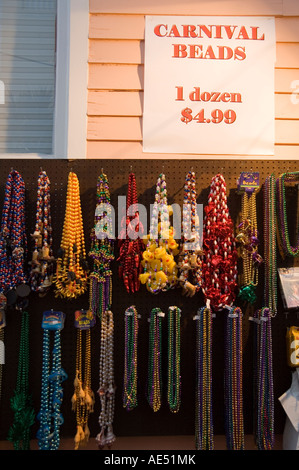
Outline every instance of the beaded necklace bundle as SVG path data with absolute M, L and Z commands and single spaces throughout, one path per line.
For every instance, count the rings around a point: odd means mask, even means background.
M 23 179 L 19 173 L 15 170 L 11 170 L 9 174 L 6 182 L 3 208 L 2 213 L 0 239 L 0 293 L 6 294 L 9 290 L 13 289 L 19 285 L 26 283 L 27 279 L 24 269 L 24 263 L 27 247 L 27 241 L 25 223 L 25 184 Z
M 72 409 L 75 413 L 76 417 L 77 430 L 74 441 L 75 441 L 75 450 L 79 449 L 79 447 L 87 444 L 89 439 L 90 433 L 88 425 L 89 416 L 94 410 L 94 394 L 91 388 L 91 329 L 95 323 L 95 319 L 91 311 L 79 310 L 75 312 L 75 325 L 77 332 L 76 357 L 76 374 L 74 382 L 74 393 L 72 399 Z
M 7 300 L 5 295 L 0 293 L 0 399 L 1 401 L 2 393 L 2 386 L 3 370 L 3 366 L 5 363 L 5 358 L 4 333 L 4 329 L 6 325 L 6 312 Z
M 238 242 L 240 247 L 240 255 L 242 260 L 243 270 L 240 284 L 239 297 L 246 302 L 252 305 L 256 302 L 256 287 L 258 283 L 258 269 L 262 261 L 261 257 L 258 253 L 258 246 L 259 242 L 258 237 L 256 207 L 256 195 L 257 189 L 243 189 L 242 199 L 241 218 L 239 226 L 239 231 L 236 237 L 236 242 Z
M 179 411 L 181 402 L 181 387 L 180 358 L 181 335 L 180 326 L 181 309 L 175 306 L 171 306 L 168 310 L 168 382 L 167 399 L 170 411 L 176 413 Z
M 208 203 L 204 210 L 205 210 L 203 237 L 204 258 L 202 263 L 203 281 L 202 289 L 206 299 L 210 301 L 211 308 L 217 311 L 222 309 L 227 305 L 231 305 L 235 298 L 237 286 L 237 254 L 235 246 L 235 241 L 233 233 L 233 226 L 227 205 L 226 184 L 223 176 L 219 174 L 212 178 Z
M 41 170 L 38 176 L 37 205 L 35 229 L 34 233 L 31 235 L 34 241 L 34 250 L 32 255 L 30 277 L 30 286 L 32 291 L 37 291 L 42 294 L 47 292 L 52 283 L 54 271 L 54 259 L 52 249 L 52 231 L 51 216 L 50 193 L 50 181 L 45 171 Z
M 115 441 L 115 436 L 113 432 L 114 407 L 115 403 L 114 363 L 114 325 L 113 314 L 110 310 L 103 312 L 101 324 L 101 338 L 99 372 L 99 387 L 98 392 L 101 404 L 101 410 L 99 418 L 99 424 L 101 429 L 100 433 L 96 436 L 96 441 L 99 449 L 103 449 L 106 445 L 109 449 Z
M 138 353 L 137 355 L 138 337 L 138 313 L 135 306 L 132 306 L 125 310 L 125 347 L 124 370 L 123 402 L 123 406 L 128 411 L 133 410 L 138 405 L 137 392 L 137 382 L 138 376 L 137 369 Z
M 112 276 L 111 263 L 115 257 L 113 253 L 114 247 L 112 236 L 112 223 L 109 184 L 106 175 L 102 173 L 98 178 L 97 183 L 97 199 L 95 215 L 95 224 L 91 232 L 91 248 L 89 254 L 93 261 L 93 269 L 90 275 L 90 309 L 94 315 L 101 318 L 104 312 L 110 309 L 112 302 Z
M 145 240 L 146 248 L 142 255 L 144 260 L 141 263 L 144 268 L 144 272 L 139 277 L 142 284 L 146 284 L 147 290 L 153 294 L 168 290 L 175 286 L 177 282 L 177 266 L 174 257 L 178 252 L 178 245 L 175 240 L 173 227 L 170 226 L 169 217 L 173 211 L 167 204 L 167 194 L 166 183 L 164 174 L 160 174 L 157 181 L 156 188 L 155 200 L 152 213 L 150 228 L 150 232 Z
M 77 176 L 74 172 L 70 172 L 68 178 L 66 205 L 65 215 L 61 243 L 57 261 L 55 282 L 56 286 L 55 293 L 56 297 L 72 299 L 76 298 L 85 292 L 87 288 L 87 275 L 88 267 L 86 261 L 85 243 L 84 236 L 79 183 Z
M 140 286 L 140 281 L 139 276 L 141 272 L 141 265 L 142 253 L 144 250 L 144 244 L 141 238 L 143 234 L 143 227 L 139 218 L 138 201 L 136 186 L 136 182 L 134 173 L 130 173 L 129 177 L 128 190 L 126 202 L 126 214 L 121 223 L 122 229 L 120 235 L 119 245 L 120 255 L 117 261 L 119 261 L 119 276 L 123 281 L 126 289 L 128 293 L 132 292 L 133 293 L 138 291 Z
M 288 225 L 285 184 L 288 183 L 299 182 L 299 172 L 290 172 L 282 174 L 278 177 L 276 181 L 277 203 L 277 214 L 278 236 L 278 240 L 281 253 L 284 258 L 286 256 L 295 257 L 299 255 L 299 231 L 297 226 L 296 238 L 296 242 L 295 247 L 291 245 L 289 232 Z
M 232 222 L 227 205 L 226 184 L 223 176 L 219 174 L 212 178 L 208 204 L 205 208 L 205 214 L 203 232 L 203 246 L 204 254 L 202 267 L 203 275 L 202 289 L 206 300 L 206 309 L 214 311 L 228 310 L 225 346 L 227 351 L 225 365 L 225 381 L 226 385 L 225 392 L 227 445 L 229 449 L 242 449 L 244 445 L 243 414 L 242 375 L 242 363 L 241 348 L 234 349 L 233 340 L 242 338 L 242 311 L 231 306 L 235 300 L 237 285 L 237 254 Z M 212 402 L 211 397 L 203 394 L 203 389 L 200 398 L 206 400 L 208 404 L 198 404 L 197 410 L 208 409 Z M 200 435 L 205 433 L 205 442 L 210 442 L 211 429 L 200 430 Z M 204 420 L 202 415 L 197 420 L 197 427 L 201 426 L 200 420 L 210 426 L 211 420 Z M 203 361 L 203 352 L 199 350 L 198 355 L 199 364 Z M 202 331 L 204 342 L 211 332 Z M 212 328 L 212 321 L 205 322 L 207 327 Z M 232 355 L 239 355 L 233 358 Z M 201 388 L 204 385 L 200 383 Z
M 162 318 L 164 315 L 160 308 L 154 308 L 151 310 L 149 332 L 149 345 L 148 368 L 147 400 L 150 406 L 153 410 L 155 412 L 159 410 L 161 406 L 162 386 L 162 372 L 161 368 L 162 354 Z
M 41 392 L 41 405 L 38 417 L 40 425 L 37 435 L 39 450 L 58 450 L 60 442 L 60 428 L 64 421 L 61 411 L 61 407 L 63 399 L 63 390 L 62 383 L 67 379 L 67 375 L 62 367 L 61 358 L 61 330 L 63 329 L 65 316 L 62 312 L 46 311 L 43 315 L 42 327 L 43 331 L 42 373 Z
M 196 322 L 196 405 L 195 440 L 196 450 L 214 450 L 213 432 L 212 391 L 212 313 L 210 308 L 206 307 L 202 307 L 194 318 Z
M 13 396 L 10 401 L 11 403 L 11 408 L 14 413 L 14 421 L 8 432 L 8 440 L 12 442 L 15 450 L 30 450 L 30 429 L 34 422 L 35 415 L 32 401 L 32 397 L 29 391 L 29 313 L 24 309 L 22 313 L 21 335 L 20 339 L 19 356 L 16 387 Z
M 274 401 L 273 380 L 272 347 L 272 318 L 276 316 L 277 312 L 277 271 L 276 248 L 276 213 L 275 180 L 274 175 L 271 175 L 266 178 L 264 186 L 264 258 L 265 264 L 264 297 L 264 307 L 254 313 L 255 352 L 256 356 L 255 370 L 256 392 L 256 407 L 257 413 L 255 435 L 256 433 L 256 443 L 259 450 L 271 450 L 274 446 Z
M 243 356 L 242 337 L 242 312 L 240 308 L 232 306 L 229 310 L 226 326 L 225 362 L 225 378 L 224 382 L 225 388 L 225 405 L 226 427 L 226 436 L 227 446 L 229 450 L 244 450 L 244 433 L 243 410 L 243 392 L 242 387 L 243 381 L 242 360 Z
M 182 242 L 179 257 L 178 266 L 180 270 L 179 281 L 183 289 L 183 295 L 185 294 L 189 297 L 191 297 L 200 290 L 202 280 L 201 263 L 201 257 L 202 253 L 199 235 L 199 226 L 196 201 L 196 194 L 195 173 L 191 170 L 186 176 L 184 188 L 184 204 L 183 211 L 182 234 Z

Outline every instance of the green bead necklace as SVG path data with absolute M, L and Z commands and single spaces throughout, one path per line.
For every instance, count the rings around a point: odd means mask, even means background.
M 155 412 L 159 410 L 161 406 L 162 384 L 161 362 L 162 360 L 162 318 L 164 315 L 160 308 L 153 308 L 151 311 L 150 320 L 149 343 L 148 372 L 147 399 L 151 408 Z
M 32 398 L 29 392 L 29 313 L 24 309 L 22 313 L 21 334 L 20 339 L 19 358 L 17 376 L 17 382 L 13 397 L 10 400 L 12 409 L 14 413 L 14 421 L 8 432 L 8 440 L 12 442 L 15 450 L 30 450 L 30 429 L 34 422 L 35 415 L 32 403 Z
M 299 227 L 297 227 L 296 241 L 296 245 L 292 247 L 290 240 L 287 217 L 287 209 L 286 198 L 285 183 L 290 183 L 299 182 L 299 172 L 293 172 L 289 173 L 284 173 L 278 177 L 276 181 L 277 203 L 277 209 L 278 235 L 278 239 L 281 250 L 283 256 L 285 255 L 295 257 L 299 255 Z
M 137 353 L 138 331 L 138 313 L 135 306 L 132 306 L 125 310 L 125 347 L 124 370 L 124 377 L 123 400 L 123 407 L 127 409 L 127 411 L 133 410 L 138 405 L 137 392 L 137 380 L 138 376 L 137 371 Z
M 180 327 L 180 323 L 181 309 L 175 306 L 171 306 L 168 310 L 168 389 L 167 398 L 170 411 L 174 413 L 178 412 L 181 404 L 181 385 L 180 362 L 180 346 L 181 342 Z

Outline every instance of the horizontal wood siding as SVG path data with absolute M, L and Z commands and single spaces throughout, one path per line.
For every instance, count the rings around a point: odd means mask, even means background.
M 144 72 L 144 35 L 145 15 L 149 14 L 188 15 L 275 16 L 276 35 L 275 94 L 275 159 L 299 159 L 299 95 L 299 40 L 299 0 L 254 0 L 250 2 L 241 2 L 234 0 L 221 0 L 213 2 L 200 0 L 196 3 L 190 0 L 183 3 L 176 0 L 155 1 L 148 2 L 144 0 L 125 2 L 118 0 L 103 2 L 99 0 L 90 0 L 89 65 L 88 90 L 88 105 L 87 154 L 88 158 L 159 158 L 161 155 L 142 153 L 142 127 Z M 200 158 L 228 158 L 224 155 L 200 155 Z M 165 154 L 165 158 L 182 158 L 182 154 Z M 189 158 L 199 158 L 199 155 L 190 155 Z

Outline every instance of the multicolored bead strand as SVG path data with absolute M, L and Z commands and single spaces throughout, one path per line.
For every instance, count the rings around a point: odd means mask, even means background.
M 265 307 L 255 313 L 255 332 L 257 360 L 255 376 L 256 380 L 257 415 L 256 420 L 256 444 L 259 450 L 273 450 L 275 441 L 274 430 L 274 398 L 273 375 L 272 352 L 272 323 L 271 310 Z
M 181 326 L 180 321 L 181 313 L 181 309 L 175 306 L 170 306 L 168 310 L 168 377 L 167 400 L 169 408 L 172 413 L 176 413 L 179 411 L 181 402 Z
M 138 320 L 138 313 L 135 306 L 132 306 L 125 310 L 125 347 L 124 370 L 123 400 L 123 406 L 128 411 L 134 410 L 138 404 L 137 392 L 138 378 L 138 372 L 137 368 L 138 362 L 138 331 L 139 327 Z
M 97 184 L 97 198 L 95 214 L 95 221 L 94 226 L 91 231 L 91 246 L 89 255 L 93 261 L 93 269 L 90 274 L 89 307 L 93 314 L 101 319 L 103 313 L 111 308 L 112 302 L 112 276 L 111 263 L 114 259 L 114 243 L 112 237 L 112 223 L 110 197 L 109 184 L 107 176 L 103 173 L 98 177 Z
M 196 409 L 195 432 L 195 444 L 197 450 L 214 450 L 214 435 L 213 424 L 212 401 L 212 323 L 213 321 L 211 308 L 206 307 L 202 307 L 198 312 L 195 318 L 196 322 Z
M 272 319 L 277 315 L 277 266 L 276 243 L 276 203 L 275 180 L 274 174 L 266 178 L 264 185 L 264 260 L 265 264 L 264 285 L 264 307 L 256 312 L 253 318 L 254 325 L 255 353 L 255 373 L 256 391 L 255 395 L 256 403 L 256 443 L 259 450 L 269 450 L 273 449 L 275 440 L 274 429 L 274 400 L 273 377 L 272 350 Z
M 5 346 L 4 342 L 5 336 L 4 330 L 6 325 L 6 316 L 7 300 L 5 295 L 0 293 L 0 401 L 2 397 L 2 388 L 3 370 L 5 362 Z
M 55 292 L 55 296 L 70 299 L 74 299 L 83 294 L 87 288 L 87 276 L 88 266 L 86 260 L 85 244 L 84 235 L 82 213 L 80 197 L 80 189 L 78 177 L 74 172 L 69 172 L 68 179 L 66 206 L 65 215 L 61 242 L 57 260 L 55 283 L 56 285 Z
M 162 358 L 162 318 L 164 315 L 160 308 L 154 308 L 151 310 L 149 331 L 149 346 L 148 369 L 147 401 L 155 413 L 161 408 L 162 388 L 162 372 L 161 368 Z
M 48 291 L 52 283 L 54 272 L 54 259 L 52 247 L 52 231 L 51 208 L 50 181 L 45 171 L 41 170 L 38 176 L 37 204 L 35 230 L 31 236 L 34 242 L 34 250 L 32 255 L 30 276 L 29 279 L 30 286 L 32 291 L 37 292 L 43 295 Z
M 101 429 L 100 433 L 96 436 L 96 441 L 99 449 L 103 449 L 106 445 L 110 449 L 116 438 L 113 432 L 113 421 L 114 417 L 115 395 L 114 370 L 114 325 L 113 314 L 110 310 L 103 313 L 101 324 L 101 346 L 99 369 L 99 387 L 98 392 L 101 404 L 101 410 L 99 418 L 99 424 Z
M 6 294 L 10 290 L 15 288 L 19 285 L 27 282 L 27 276 L 24 267 L 24 263 L 27 250 L 27 241 L 25 221 L 25 183 L 20 173 L 15 170 L 11 170 L 9 174 L 6 182 L 1 222 L 0 241 L 0 293 Z
M 256 288 L 258 284 L 258 273 L 259 267 L 263 260 L 262 259 L 258 252 L 259 239 L 258 238 L 257 218 L 256 209 L 256 195 L 257 189 L 251 190 L 244 190 L 242 197 L 242 201 L 241 218 L 236 237 L 236 241 L 239 245 L 241 259 L 243 268 L 242 272 L 238 297 L 252 305 L 256 302 Z
M 275 181 L 274 174 L 266 178 L 264 185 L 264 254 L 265 268 L 264 291 L 264 306 L 270 308 L 272 317 L 275 317 L 277 313 L 277 252 L 276 237 L 277 233 L 276 204 Z
M 299 182 L 299 172 L 297 171 L 295 172 L 290 172 L 284 173 L 279 176 L 276 181 L 277 205 L 277 214 L 278 236 L 279 245 L 281 249 L 282 256 L 286 256 L 295 257 L 299 255 L 299 227 L 297 227 L 296 236 L 296 242 L 295 246 L 291 246 L 290 237 L 288 226 L 287 208 L 286 197 L 286 191 L 285 184 L 290 183 Z
M 157 294 L 163 291 L 166 291 L 176 286 L 177 282 L 177 267 L 174 258 L 178 253 L 178 245 L 174 237 L 174 230 L 170 223 L 170 216 L 172 213 L 172 208 L 167 203 L 167 192 L 165 174 L 160 174 L 157 180 L 156 189 L 155 200 L 151 217 L 150 232 L 144 239 L 146 246 L 143 256 L 142 264 L 144 271 L 139 277 L 141 283 L 146 285 L 147 290 L 153 294 Z
M 225 362 L 225 395 L 226 427 L 226 432 L 227 448 L 230 450 L 244 450 L 244 434 L 243 411 L 243 392 L 242 387 L 243 383 L 242 360 L 243 353 L 242 342 L 242 310 L 238 307 L 231 307 L 227 316 L 226 329 Z
M 228 210 L 226 191 L 226 185 L 224 177 L 219 174 L 212 178 L 208 203 L 205 210 L 203 233 L 203 249 L 204 253 L 202 267 L 203 275 L 202 290 L 206 300 L 206 306 L 214 312 L 235 309 L 232 305 L 234 303 L 237 291 L 237 253 L 232 221 Z M 230 377 L 238 377 L 238 381 L 233 380 L 232 385 L 225 388 L 225 394 L 226 417 L 228 421 L 226 426 L 227 438 L 228 449 L 240 449 L 244 445 L 242 436 L 244 432 L 242 415 L 243 411 L 242 390 L 242 351 L 238 348 L 232 350 L 229 346 L 233 343 L 233 338 L 240 338 L 242 333 L 242 314 L 238 314 L 238 321 L 231 322 L 231 313 L 227 317 L 226 343 L 229 348 L 226 355 L 225 373 L 227 377 L 227 383 L 230 384 Z M 237 412 L 238 420 L 232 418 Z M 239 401 L 231 400 L 237 396 Z M 238 357 L 231 357 L 230 353 Z
M 86 446 L 89 440 L 90 433 L 88 425 L 89 416 L 94 410 L 94 405 L 95 401 L 94 394 L 91 387 L 91 329 L 94 325 L 95 321 L 91 311 L 79 310 L 75 312 L 75 326 L 77 331 L 76 352 L 76 374 L 74 382 L 74 393 L 72 399 L 72 409 L 75 413 L 76 418 L 77 430 L 74 440 L 75 442 L 75 450 L 78 450 L 82 446 Z
M 178 279 L 183 289 L 183 294 L 190 298 L 200 290 L 202 282 L 202 270 L 201 272 L 202 263 L 201 259 L 202 251 L 200 236 L 199 218 L 197 212 L 195 175 L 194 171 L 189 171 L 186 176 L 185 180 L 184 191 L 183 219 L 182 224 L 182 241 L 178 261 L 179 275 Z
M 126 289 L 128 293 L 132 292 L 133 293 L 138 291 L 140 287 L 140 281 L 139 276 L 141 272 L 141 266 L 142 254 L 145 247 L 142 239 L 143 235 L 143 226 L 139 218 L 138 199 L 136 185 L 136 181 L 134 173 L 130 173 L 129 176 L 128 189 L 126 201 L 126 213 L 121 222 L 121 227 L 122 227 L 119 238 L 119 257 L 117 260 L 119 263 L 119 276 L 123 281 Z
M 16 387 L 14 391 L 14 394 L 10 401 L 12 410 L 14 413 L 14 419 L 8 433 L 8 440 L 13 443 L 14 450 L 30 450 L 30 429 L 34 423 L 35 417 L 32 397 L 29 391 L 29 315 L 28 311 L 24 309 L 22 312 L 21 332 L 19 350 L 19 356 Z
M 42 325 L 43 331 L 42 375 L 41 390 L 41 405 L 38 417 L 40 425 L 37 435 L 39 450 L 58 450 L 60 443 L 60 428 L 64 421 L 61 411 L 61 407 L 63 399 L 63 390 L 62 383 L 67 379 L 67 375 L 62 367 L 61 360 L 61 331 L 64 326 L 64 321 L 65 315 L 61 312 L 48 311 L 44 312 Z M 52 345 L 52 354 L 50 349 Z

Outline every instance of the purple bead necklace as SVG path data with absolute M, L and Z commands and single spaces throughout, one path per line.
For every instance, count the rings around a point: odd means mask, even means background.
M 272 318 L 276 316 L 277 312 L 277 282 L 276 249 L 276 218 L 275 179 L 273 174 L 266 178 L 264 186 L 264 259 L 265 265 L 264 298 L 264 306 L 261 310 L 256 311 L 253 318 L 255 327 L 255 351 L 256 355 L 255 368 L 256 410 L 257 410 L 255 436 L 256 440 L 256 444 L 259 450 L 272 450 L 274 446 L 274 403 L 273 380 L 272 357 Z

